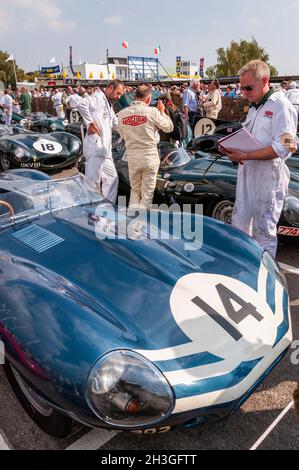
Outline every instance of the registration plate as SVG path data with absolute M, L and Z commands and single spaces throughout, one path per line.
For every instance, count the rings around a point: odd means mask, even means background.
M 279 235 L 294 236 L 299 236 L 299 228 L 295 228 L 291 227 L 280 226 L 278 229 L 278 233 Z

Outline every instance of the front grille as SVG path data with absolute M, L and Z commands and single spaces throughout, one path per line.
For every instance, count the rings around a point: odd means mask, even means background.
M 34 250 L 39 253 L 46 251 L 55 246 L 63 242 L 64 239 L 49 231 L 35 224 L 33 224 L 23 229 L 19 230 L 12 235 L 12 237 L 18 240 Z
M 56 157 L 58 156 L 54 157 L 48 158 L 42 161 L 42 166 L 45 167 L 50 167 L 48 168 L 55 166 L 62 164 L 63 164 L 67 161 L 67 157 Z

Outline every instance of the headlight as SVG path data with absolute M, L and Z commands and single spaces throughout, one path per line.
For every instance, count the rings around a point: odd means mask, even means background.
M 58 127 L 55 123 L 54 123 L 50 125 L 50 129 L 53 131 L 56 131 Z
M 292 225 L 299 225 L 299 200 L 297 197 L 291 196 L 287 196 L 285 199 L 283 210 L 283 214 L 288 223 Z
M 165 377 L 151 362 L 134 352 L 124 350 L 122 351 L 114 351 L 102 357 L 90 373 L 87 384 L 86 396 L 90 407 L 97 416 L 106 422 L 115 426 L 131 428 L 154 424 L 168 416 L 172 411 L 174 404 L 174 398 L 172 390 Z
M 67 119 L 62 121 L 63 126 L 66 126 L 64 127 L 68 126 L 69 121 Z
M 13 152 L 15 156 L 16 157 L 20 159 L 24 157 L 25 153 L 24 149 L 20 148 L 17 148 L 13 150 Z
M 288 292 L 288 288 L 286 278 L 284 274 L 279 266 L 272 256 L 268 251 L 264 251 L 262 258 L 262 261 L 264 265 L 268 272 L 272 274 L 280 283 L 284 288 Z
M 73 140 L 71 146 L 71 151 L 74 152 L 78 151 L 80 149 L 81 143 L 79 141 L 75 140 Z

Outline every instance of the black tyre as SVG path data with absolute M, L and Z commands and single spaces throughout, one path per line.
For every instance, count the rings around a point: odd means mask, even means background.
M 11 386 L 20 402 L 27 413 L 31 418 L 42 430 L 51 435 L 60 438 L 66 437 L 72 432 L 73 426 L 73 421 L 72 419 L 61 414 L 45 403 L 41 397 L 34 391 L 31 388 L 24 380 L 18 372 L 11 364 L 6 361 L 4 368 L 6 375 Z
M 83 174 L 85 174 L 85 158 L 82 154 L 82 156 L 80 156 L 76 163 L 76 167 L 77 167 L 79 172 Z
M 228 224 L 231 224 L 234 205 L 233 201 L 227 200 L 221 200 L 217 199 L 215 202 L 215 200 L 211 202 L 208 208 L 208 215 L 211 217 Z
M 205 136 L 199 137 L 195 139 L 194 140 L 190 146 L 191 150 L 194 151 L 198 151 L 215 153 L 219 153 L 218 150 L 218 144 L 219 136 L 211 135 L 213 136 Z
M 5 171 L 12 169 L 13 166 L 11 162 L 8 157 L 2 154 L 0 154 L 0 170 Z
M 43 134 L 45 134 L 49 133 L 48 129 L 45 127 L 41 127 L 39 132 Z

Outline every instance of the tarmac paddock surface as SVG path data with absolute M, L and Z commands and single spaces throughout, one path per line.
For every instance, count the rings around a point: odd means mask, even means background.
M 57 449 L 123 450 L 175 450 L 230 449 L 262 450 L 279 449 L 299 449 L 299 419 L 296 417 L 292 401 L 292 395 L 299 377 L 299 364 L 291 363 L 291 358 L 294 353 L 294 349 L 290 349 L 288 353 L 244 404 L 241 409 L 227 420 L 210 426 L 188 430 L 173 431 L 165 434 L 146 434 L 140 435 L 125 433 L 119 433 L 102 430 L 91 430 L 78 425 L 76 433 L 67 439 L 57 439 L 47 435 L 29 418 L 14 395 L 3 371 L 0 367 L 0 450 L 53 450 Z M 298 341 L 296 348 L 298 352 L 299 346 L 299 247 L 297 242 L 278 247 L 278 258 L 286 275 L 289 288 L 294 342 Z M 67 171 L 62 175 L 67 176 Z

